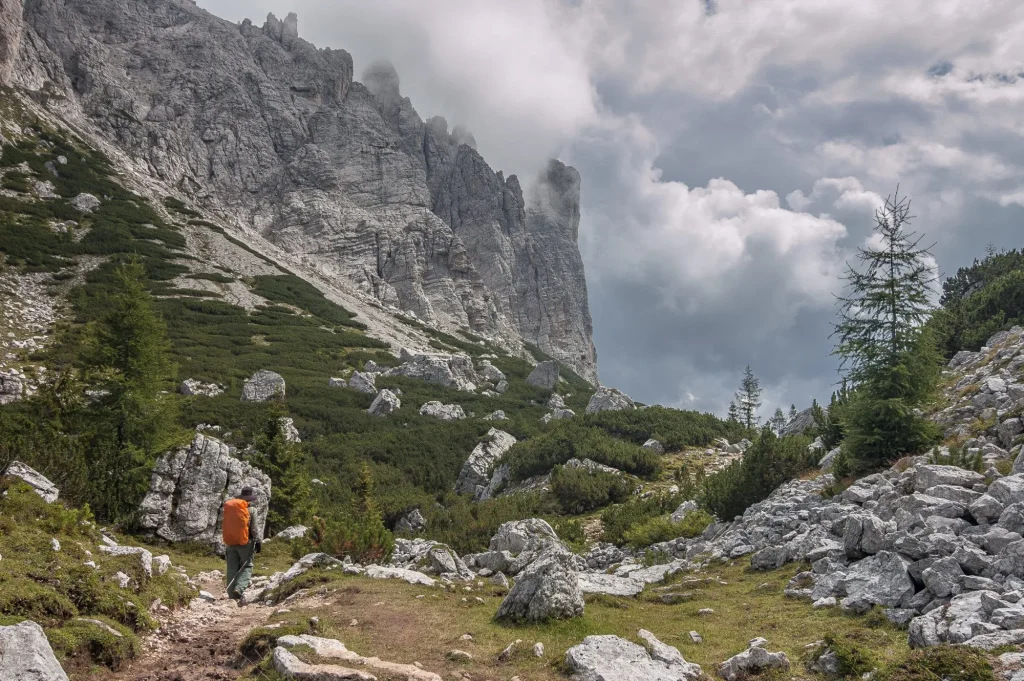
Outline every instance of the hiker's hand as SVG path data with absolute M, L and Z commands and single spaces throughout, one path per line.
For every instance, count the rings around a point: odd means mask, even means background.
M 260 553 L 261 551 L 262 542 L 258 541 L 256 541 L 254 545 L 254 549 L 255 553 Z

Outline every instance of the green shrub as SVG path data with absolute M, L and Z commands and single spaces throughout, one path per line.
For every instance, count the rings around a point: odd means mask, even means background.
M 701 506 L 722 520 L 727 521 L 742 514 L 749 506 L 765 499 L 780 485 L 801 473 L 816 466 L 818 456 L 808 452 L 809 439 L 805 437 L 794 437 L 778 438 L 766 427 L 760 435 L 746 451 L 743 458 L 735 461 L 721 471 L 705 478 L 700 488 L 698 500 Z
M 874 660 L 869 651 L 851 642 L 837 639 L 830 635 L 825 637 L 821 643 L 808 650 L 804 656 L 805 666 L 809 667 L 827 650 L 831 650 L 836 658 L 838 669 L 837 678 L 849 679 L 858 678 L 876 668 Z
M 620 546 L 626 544 L 629 531 L 663 515 L 674 512 L 685 499 L 681 494 L 656 494 L 647 498 L 633 498 L 622 504 L 609 507 L 602 512 L 601 519 L 603 526 L 603 540 Z
M 973 454 L 969 453 L 966 443 L 962 443 L 958 445 L 950 445 L 948 454 L 943 454 L 937 446 L 933 449 L 928 458 L 928 464 L 953 466 L 977 472 L 983 472 L 984 463 L 982 455 L 980 450 Z
M 677 523 L 673 522 L 668 515 L 655 517 L 629 528 L 624 535 L 624 543 L 633 548 L 644 548 L 659 543 L 670 541 L 681 537 L 692 538 L 699 536 L 714 520 L 711 515 L 698 509 L 687 514 L 683 520 Z
M 84 654 L 94 662 L 105 666 L 115 671 L 122 669 L 126 663 L 137 656 L 141 649 L 138 638 L 130 631 L 114 622 L 106 621 L 99 617 L 88 617 L 103 625 L 85 621 L 81 618 L 69 621 L 61 627 L 48 630 L 47 636 L 55 653 L 61 658 L 76 658 Z M 117 632 L 113 634 L 107 627 Z
M 736 422 L 724 421 L 712 414 L 680 410 L 659 406 L 652 406 L 641 410 L 606 411 L 587 415 L 583 419 L 586 425 L 598 427 L 611 435 L 641 445 L 652 437 L 660 440 L 669 451 L 690 447 L 704 447 L 721 437 L 735 442 L 752 434 Z
M 633 474 L 646 477 L 653 476 L 660 470 L 661 463 L 659 454 L 634 444 L 613 438 L 600 428 L 584 426 L 576 419 L 568 419 L 554 423 L 549 431 L 527 441 L 517 443 L 505 457 L 512 469 L 512 477 L 516 480 L 522 480 L 535 475 L 546 473 L 556 466 L 561 465 L 574 458 L 591 460 Z
M 0 614 L 22 616 L 37 622 L 44 626 L 53 626 L 77 615 L 78 611 L 69 599 L 48 586 L 24 577 L 11 576 L 0 579 Z
M 620 503 L 628 498 L 636 485 L 625 476 L 598 470 L 590 471 L 583 469 L 558 466 L 553 469 L 551 479 L 551 490 L 564 512 L 568 514 L 579 514 L 614 503 Z
M 906 659 L 883 670 L 879 677 L 880 681 L 995 681 L 996 677 L 984 651 L 960 646 L 943 645 L 911 652 Z

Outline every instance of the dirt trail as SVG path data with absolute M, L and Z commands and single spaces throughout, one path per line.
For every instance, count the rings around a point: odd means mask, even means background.
M 104 677 L 104 681 L 231 681 L 240 677 L 246 665 L 239 652 L 239 644 L 251 629 L 264 623 L 274 608 L 258 605 L 239 607 L 233 600 L 227 599 L 223 584 L 218 580 L 210 579 L 199 583 L 199 587 L 216 596 L 217 600 L 212 602 L 196 597 L 188 607 L 160 616 L 160 630 L 142 642 L 143 649 L 139 657 L 127 668 Z

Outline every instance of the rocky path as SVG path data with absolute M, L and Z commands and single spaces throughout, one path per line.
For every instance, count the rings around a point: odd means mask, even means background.
M 239 678 L 245 670 L 245 661 L 239 653 L 239 645 L 250 630 L 264 623 L 272 612 L 273 608 L 257 605 L 240 607 L 226 596 L 223 586 L 218 579 L 212 578 L 199 583 L 201 588 L 216 596 L 213 602 L 198 597 L 187 607 L 169 614 L 161 620 L 160 630 L 143 642 L 143 650 L 139 657 L 126 669 L 108 674 L 103 681 L 229 681 Z

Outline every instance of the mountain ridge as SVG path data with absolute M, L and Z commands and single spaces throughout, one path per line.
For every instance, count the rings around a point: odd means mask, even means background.
M 579 223 L 579 174 L 555 160 L 536 178 L 528 204 L 518 178 L 493 171 L 475 149 L 471 134 L 436 117 L 423 121 L 399 88 L 398 74 L 387 64 L 372 65 L 361 84 L 354 79 L 351 55 L 343 50 L 318 49 L 298 36 L 297 17 L 269 17 L 261 28 L 246 20 L 237 25 L 217 18 L 186 0 L 143 3 L 133 10 L 120 0 L 94 0 L 69 6 L 50 0 L 26 2 L 23 26 L 5 9 L 4 35 L 22 34 L 14 61 L 0 62 L 0 74 L 10 73 L 9 84 L 123 153 L 132 171 L 152 177 L 251 236 L 253 231 L 328 280 L 374 302 L 445 330 L 465 329 L 522 355 L 528 342 L 593 382 L 598 380 L 583 266 L 576 243 Z

